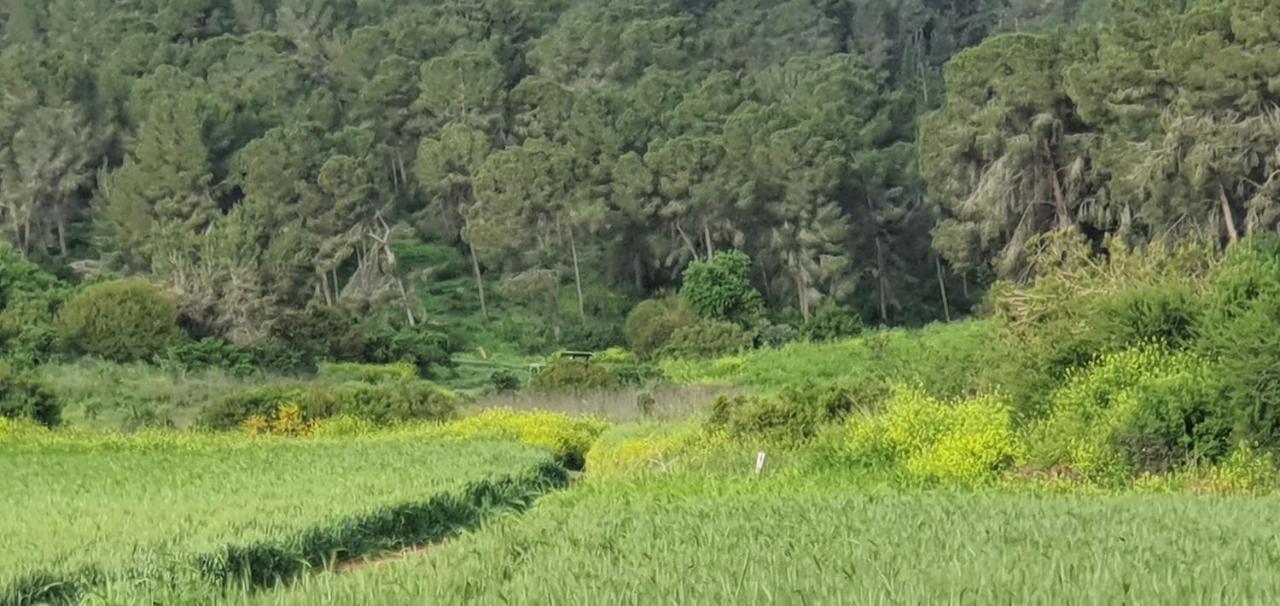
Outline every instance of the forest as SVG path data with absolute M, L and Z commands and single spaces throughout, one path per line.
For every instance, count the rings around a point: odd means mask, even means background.
M 966 315 L 996 280 L 1028 281 L 1028 242 L 1064 227 L 1083 231 L 1101 254 L 1110 235 L 1134 245 L 1208 238 L 1224 246 L 1253 232 L 1274 230 L 1280 217 L 1280 8 L 1267 0 L 878 0 L 572 1 L 401 2 L 394 0 L 8 0 L 0 12 L 0 223 L 15 252 L 68 282 L 142 276 L 176 298 L 186 332 L 250 347 L 280 340 L 290 317 L 317 307 L 338 308 L 394 325 L 434 324 L 488 343 L 539 334 L 520 349 L 599 348 L 620 342 L 622 318 L 637 301 L 679 286 L 688 265 L 726 250 L 743 251 L 772 323 L 798 326 L 821 309 L 837 308 L 869 325 L 914 325 Z
M 0 0 L 0 512 L 0 606 L 50 604 L 795 603 L 1280 603 L 1280 235 L 1280 1 L 1258 0 Z

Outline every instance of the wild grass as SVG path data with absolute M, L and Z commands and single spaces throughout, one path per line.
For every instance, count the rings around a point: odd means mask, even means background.
M 203 408 L 231 393 L 286 380 L 267 376 L 238 377 L 224 371 L 216 370 L 187 373 L 168 372 L 147 364 L 119 364 L 87 359 L 74 363 L 39 366 L 39 377 L 48 385 L 63 406 L 63 422 L 72 427 L 130 431 L 151 427 L 185 428 L 193 424 Z
M 744 388 L 727 385 L 696 385 L 661 385 L 650 387 L 630 387 L 619 389 L 572 392 L 547 393 L 530 390 L 501 394 L 493 394 L 480 399 L 475 406 L 480 409 L 495 408 L 509 408 L 519 410 L 547 410 L 578 416 L 590 416 L 617 423 L 648 421 L 677 421 L 690 419 L 704 414 L 711 402 L 721 395 L 732 395 L 742 392 Z
M 673 382 L 686 385 L 733 385 L 773 391 L 807 382 L 848 384 L 895 383 L 921 385 L 936 395 L 946 397 L 972 394 L 989 387 L 996 381 L 999 360 L 991 360 L 998 327 L 991 321 L 966 321 L 949 324 L 937 324 L 918 329 L 897 329 L 877 331 L 852 339 L 827 343 L 793 343 L 778 349 L 760 349 L 742 355 L 710 360 L 665 360 L 660 365 L 664 374 Z
M 0 605 L 80 600 L 109 585 L 138 585 L 138 602 L 146 592 L 181 581 L 214 590 L 239 580 L 261 585 L 337 559 L 354 557 L 433 539 L 475 523 L 488 509 L 513 505 L 563 480 L 563 473 L 542 451 L 508 443 L 421 439 L 410 433 L 324 439 L 249 438 L 230 434 L 194 434 L 169 431 L 132 436 L 39 432 L 7 436 L 0 445 L 0 512 Z
M 999 492 L 913 491 L 858 481 L 847 475 L 811 477 L 784 475 L 761 480 L 713 478 L 700 474 L 588 483 L 545 499 L 525 517 L 502 519 L 478 532 L 417 557 L 349 574 L 311 576 L 287 591 L 229 597 L 229 602 L 261 605 L 495 603 L 540 604 L 809 604 L 954 603 L 960 604 L 1273 603 L 1280 598 L 1280 543 L 1274 530 L 1280 521 L 1280 500 L 1147 495 L 1051 496 Z

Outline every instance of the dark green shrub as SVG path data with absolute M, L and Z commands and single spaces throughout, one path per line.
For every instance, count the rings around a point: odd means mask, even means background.
M 1196 327 L 1202 313 L 1203 305 L 1190 286 L 1184 282 L 1167 282 L 1141 286 L 1121 291 L 1111 296 L 1099 297 L 1086 321 L 1093 325 L 1098 335 L 1092 341 L 1102 343 L 1107 351 L 1115 351 L 1143 344 L 1156 344 L 1170 348 L 1179 348 L 1190 343 L 1195 337 Z
M 252 351 L 220 339 L 205 338 L 199 341 L 188 342 L 170 347 L 166 353 L 157 360 L 161 367 L 172 371 L 185 372 L 199 371 L 213 368 L 226 370 L 237 376 L 249 376 L 257 370 L 255 356 Z
M 829 341 L 853 337 L 863 333 L 864 325 L 860 317 L 855 313 L 844 308 L 832 305 L 823 305 L 816 309 L 810 317 L 802 324 L 800 332 L 805 339 L 815 342 Z
M 754 341 L 752 335 L 737 324 L 726 322 L 703 320 L 675 331 L 660 352 L 663 357 L 680 358 L 707 358 L 724 356 L 751 349 Z
M 561 347 L 568 349 L 583 351 L 601 351 L 624 343 L 623 333 L 617 322 L 590 321 L 572 324 L 565 326 L 559 341 Z
M 705 319 L 735 323 L 745 327 L 753 327 L 762 321 L 765 309 L 763 299 L 751 282 L 751 260 L 745 253 L 734 250 L 721 252 L 706 260 L 694 261 L 684 272 L 681 296 L 695 313 Z
M 544 321 L 540 319 L 522 315 L 508 315 L 497 320 L 492 326 L 494 334 L 503 341 L 515 345 L 520 352 L 527 354 L 541 354 L 555 347 L 555 336 L 550 326 Z
M 346 415 L 378 423 L 388 423 L 412 420 L 438 421 L 452 418 L 461 402 L 458 396 L 427 381 L 409 380 L 374 383 L 353 382 L 336 385 L 312 384 L 282 384 L 248 390 L 225 397 L 202 411 L 200 421 L 202 425 L 217 429 L 227 429 L 239 426 L 251 417 L 272 418 L 282 406 L 295 405 L 300 407 L 306 420 L 311 421 Z
M 31 373 L 19 370 L 6 363 L 0 362 L 0 417 L 15 419 L 30 419 L 48 427 L 56 426 L 60 422 L 61 407 L 52 392 L 48 389 Z
M 216 429 L 229 429 L 239 426 L 248 418 L 256 416 L 266 418 L 273 417 L 281 405 L 296 404 L 308 409 L 331 406 L 329 394 L 318 385 L 296 383 L 261 387 L 232 394 L 221 399 L 206 407 L 199 415 L 199 424 Z
M 70 291 L 60 280 L 26 260 L 7 243 L 0 243 L 0 346 L 6 359 L 24 366 L 30 366 L 48 361 L 55 355 L 57 347 L 56 331 L 52 328 L 56 310 L 64 302 Z
M 396 381 L 376 383 L 347 383 L 334 388 L 332 398 L 324 400 L 332 409 L 304 406 L 310 418 L 327 418 L 340 415 L 346 415 L 382 424 L 414 420 L 433 421 L 445 421 L 454 417 L 461 402 L 458 396 L 427 381 Z
M 359 361 L 366 351 L 366 338 L 358 329 L 359 320 L 354 313 L 343 308 L 319 305 L 313 305 L 301 311 L 290 312 L 283 315 L 272 325 L 272 335 L 276 341 L 291 350 L 297 352 L 310 363 L 320 359 L 351 361 Z
M 630 313 L 625 323 L 624 330 L 627 342 L 632 351 L 643 357 L 651 356 L 665 346 L 675 331 L 695 323 L 697 318 L 680 297 L 668 295 L 640 302 Z
M 762 329 L 759 334 L 759 341 L 762 346 L 774 348 L 780 348 L 798 339 L 800 333 L 793 327 L 786 324 L 772 324 Z
M 855 407 L 855 395 L 841 386 L 805 384 L 785 389 L 776 396 L 721 396 L 714 401 L 706 425 L 709 430 L 725 432 L 734 437 L 761 437 L 791 441 L 804 441 L 813 438 L 824 425 L 840 421 Z
M 1280 239 L 1269 235 L 1249 238 L 1233 247 L 1211 277 L 1207 286 L 1205 311 L 1197 325 L 1195 349 L 1213 363 L 1215 376 L 1224 385 L 1223 403 L 1233 414 L 1234 439 L 1252 442 L 1271 449 L 1280 448 Z
M 75 352 L 98 356 L 112 361 L 125 362 L 152 359 L 183 339 L 177 324 L 178 312 L 175 304 L 161 289 L 143 280 L 130 279 L 100 283 L 87 287 L 71 297 L 57 315 L 57 331 L 64 343 Z
M 447 335 L 425 330 L 402 330 L 400 331 L 376 331 L 366 335 L 366 345 L 363 361 L 378 364 L 392 364 L 398 362 L 408 362 L 416 367 L 420 376 L 430 377 L 435 368 L 447 368 L 452 366 L 451 355 L 452 345 Z
M 507 370 L 499 370 L 490 375 L 489 380 L 490 384 L 496 392 L 501 393 L 513 392 L 519 390 L 522 384 L 520 378 L 513 373 Z
M 616 388 L 622 384 L 620 378 L 605 365 L 577 360 L 560 358 L 554 361 L 532 378 L 530 388 L 540 391 L 549 392 L 590 390 Z

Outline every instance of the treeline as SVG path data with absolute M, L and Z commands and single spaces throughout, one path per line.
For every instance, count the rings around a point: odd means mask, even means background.
M 1252 233 L 1276 230 L 1280 217 L 1280 4 L 1267 0 L 1114 0 L 1107 20 L 1099 25 L 1056 34 L 1000 36 L 962 53 L 947 65 L 946 106 L 926 118 L 921 129 L 921 165 L 932 196 L 948 214 L 935 232 L 934 245 L 959 269 L 992 265 L 1003 275 L 1025 278 L 1029 269 L 1027 244 L 1037 234 L 1078 226 L 1101 245 L 1103 234 L 1113 234 L 1130 244 L 1167 243 L 1205 237 L 1229 245 Z
M 539 310 L 558 332 L 566 287 L 573 316 L 621 316 L 600 292 L 620 292 L 635 300 L 677 285 L 686 265 L 731 248 L 751 256 L 753 278 L 773 313 L 799 322 L 827 303 L 853 309 L 869 322 L 915 323 L 969 308 L 992 278 L 1019 272 L 1022 246 L 1033 235 L 1068 225 L 1145 241 L 1209 232 L 1228 238 L 1274 226 L 1276 132 L 1271 108 L 1280 92 L 1276 8 L 1264 0 L 1172 2 L 1061 0 L 797 0 L 408 2 L 389 0 L 9 0 L 0 10 L 0 218 L 8 238 L 24 255 L 65 275 L 147 274 L 177 295 L 188 332 L 251 344 L 271 338 L 274 321 L 309 304 L 375 310 L 411 326 L 430 314 L 419 296 L 434 268 L 404 260 L 414 243 L 448 246 L 466 259 L 478 310 L 486 316 L 496 291 Z

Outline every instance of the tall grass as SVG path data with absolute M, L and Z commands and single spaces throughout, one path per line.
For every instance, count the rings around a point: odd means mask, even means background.
M 136 585 L 148 591 L 178 582 L 213 588 L 242 581 L 259 586 L 335 559 L 354 557 L 434 539 L 474 524 L 493 507 L 525 505 L 531 496 L 564 482 L 564 472 L 541 451 L 513 444 L 472 441 L 424 441 L 406 433 L 358 438 L 296 440 L 156 432 L 133 437 L 73 435 L 35 432 L 0 442 L 0 512 L 0 605 L 77 600 L 110 584 Z
M 890 383 L 916 384 L 941 397 L 968 395 L 990 387 L 997 381 L 1000 362 L 992 346 L 996 340 L 998 325 L 989 321 L 966 321 L 933 325 L 920 329 L 898 329 L 877 331 L 849 340 L 827 343 L 793 343 L 779 349 L 763 349 L 715 360 L 668 360 L 661 363 L 662 372 L 672 381 L 688 385 L 735 385 L 773 391 L 808 381 L 851 384 Z
M 1273 603 L 1280 599 L 1280 576 L 1274 573 L 1280 552 L 1274 529 L 1280 521 L 1280 501 L 1157 496 L 1050 497 L 992 492 L 915 492 L 853 483 L 846 477 L 714 480 L 704 476 L 670 476 L 643 481 L 593 482 L 545 499 L 527 516 L 498 522 L 473 535 L 415 558 L 351 574 L 310 576 L 292 590 L 234 598 L 232 604 L 441 604 L 446 603 L 587 604 L 802 604 L 963 603 L 968 604 Z

